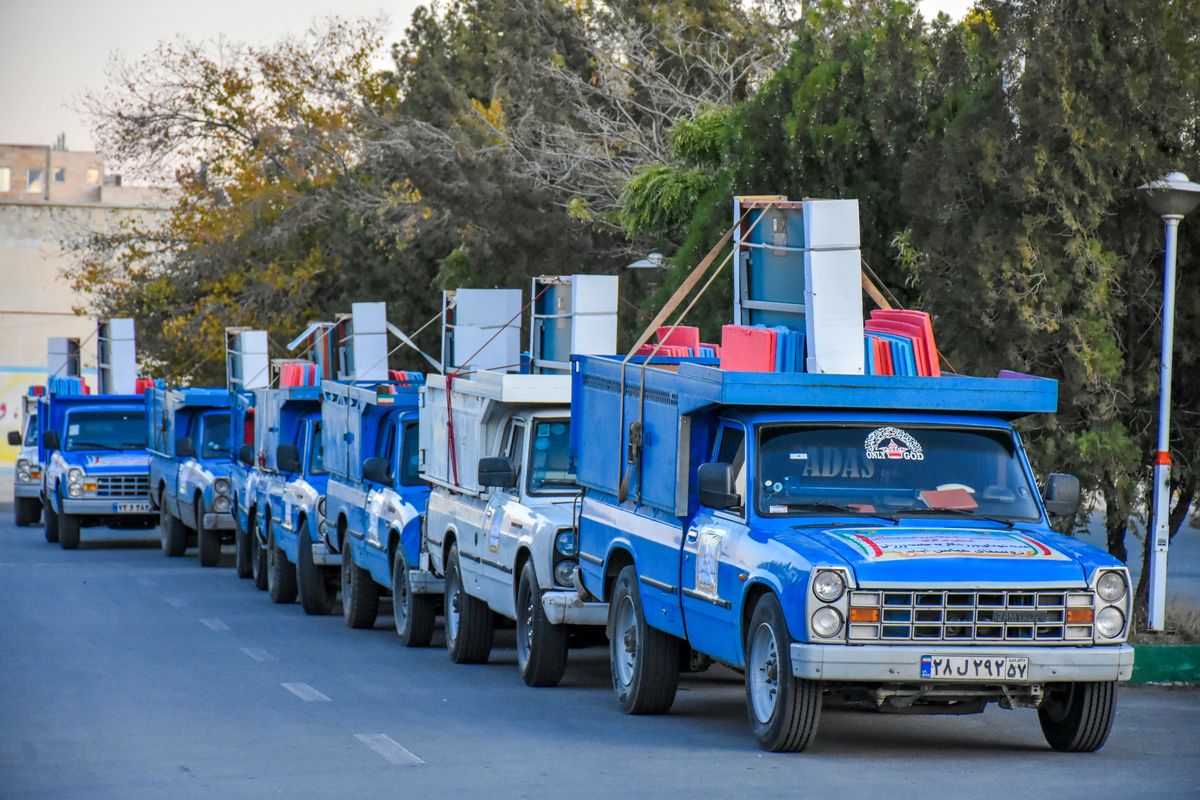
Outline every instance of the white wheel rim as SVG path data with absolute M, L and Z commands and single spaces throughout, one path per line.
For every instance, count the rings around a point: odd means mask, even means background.
M 638 635 L 636 615 L 631 596 L 625 595 L 619 602 L 613 634 L 614 640 L 615 665 L 620 683 L 625 686 L 631 685 L 634 679 L 638 650 Z
M 778 700 L 780 686 L 779 665 L 779 655 L 776 636 L 768 623 L 763 623 L 755 631 L 752 638 L 748 663 L 747 676 L 750 686 L 750 695 L 753 712 L 760 723 L 768 723 L 772 717 Z
M 528 662 L 532 649 L 533 621 L 534 608 L 533 604 L 534 592 L 527 587 L 523 593 L 525 595 L 523 608 L 519 609 L 520 615 L 518 621 L 517 643 L 519 650 L 519 656 L 522 663 Z

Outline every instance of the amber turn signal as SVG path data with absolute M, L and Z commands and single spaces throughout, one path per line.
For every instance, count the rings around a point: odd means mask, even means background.
M 1090 624 L 1093 622 L 1094 612 L 1092 608 L 1072 608 L 1067 610 L 1067 622 L 1071 624 Z
M 877 623 L 880 617 L 880 612 L 878 608 L 850 608 L 849 613 L 851 622 Z

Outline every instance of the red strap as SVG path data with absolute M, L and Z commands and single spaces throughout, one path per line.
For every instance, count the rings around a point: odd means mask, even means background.
M 1158 451 L 1154 460 L 1154 465 L 1171 466 L 1172 462 L 1169 451 Z

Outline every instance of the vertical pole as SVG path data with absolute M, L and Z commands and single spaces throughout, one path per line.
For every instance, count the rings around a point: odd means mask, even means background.
M 1150 544 L 1148 628 L 1153 631 L 1164 630 L 1168 550 L 1170 537 L 1169 526 L 1170 486 L 1170 413 L 1175 294 L 1177 232 L 1181 216 L 1164 214 L 1165 236 L 1163 305 L 1162 314 L 1163 319 L 1157 447 L 1153 470 L 1152 521 L 1149 534 L 1153 537 Z

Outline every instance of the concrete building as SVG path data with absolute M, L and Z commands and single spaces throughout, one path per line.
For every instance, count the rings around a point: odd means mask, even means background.
M 88 342 L 82 346 L 85 375 L 95 370 L 94 319 L 75 314 L 86 301 L 73 292 L 66 271 L 75 264 L 63 243 L 92 231 L 107 230 L 131 217 L 163 216 L 171 197 L 161 189 L 123 186 L 119 176 L 106 174 L 100 153 L 67 151 L 61 136 L 54 146 L 0 144 L 0 464 L 13 460 L 16 453 L 2 434 L 20 427 L 21 396 L 29 385 L 46 382 L 47 338 L 54 336 L 77 337 Z

